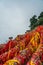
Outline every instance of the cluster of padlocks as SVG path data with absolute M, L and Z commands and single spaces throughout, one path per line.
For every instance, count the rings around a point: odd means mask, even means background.
M 22 35 L 18 35 L 15 39 L 10 39 L 0 50 L 0 65 L 43 65 L 43 26 L 38 26 L 36 29 L 26 33 Z

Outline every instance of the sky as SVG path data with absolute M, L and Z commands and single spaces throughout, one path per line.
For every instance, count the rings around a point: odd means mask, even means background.
M 30 19 L 34 14 L 38 16 L 43 10 L 43 0 L 0 0 L 0 44 L 6 42 L 11 35 L 14 39 L 18 34 L 24 34 L 26 30 L 31 29 L 28 27 L 30 24 L 30 20 L 29 22 Z

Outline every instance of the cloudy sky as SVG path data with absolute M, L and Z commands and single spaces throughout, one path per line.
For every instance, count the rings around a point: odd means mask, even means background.
M 28 27 L 30 23 L 29 20 L 35 13 L 37 16 L 39 15 L 42 10 L 43 12 L 43 0 L 0 0 L 0 43 L 6 42 L 6 40 L 7 40 L 9 36 L 13 36 L 14 38 L 19 34 L 24 34 L 26 30 L 30 29 L 28 28 L 30 27 Z

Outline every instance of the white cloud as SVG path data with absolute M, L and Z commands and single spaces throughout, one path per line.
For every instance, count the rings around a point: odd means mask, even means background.
M 1 34 L 0 38 L 0 42 L 4 41 L 5 40 L 10 36 L 14 36 L 14 38 L 17 34 L 24 33 L 25 32 L 24 25 L 23 21 L 24 23 L 25 19 L 24 21 L 24 15 L 22 11 L 17 4 L 12 4 L 11 3 L 12 7 L 8 7 L 7 9 L 6 4 L 5 6 L 2 2 L 0 5 L 0 36 Z
M 34 15 L 34 14 L 39 15 L 40 12 L 43 11 L 43 2 L 40 0 L 35 0 L 37 1 L 31 0 L 0 0 L 0 43 L 6 41 L 9 36 L 13 36 L 14 37 L 18 34 L 20 34 L 25 33 L 26 29 L 30 29 L 28 27 L 29 23 L 30 25 L 29 21 L 30 17 Z

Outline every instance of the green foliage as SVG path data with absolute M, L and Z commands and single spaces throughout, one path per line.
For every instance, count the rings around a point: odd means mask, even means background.
M 39 25 L 43 25 L 43 17 L 40 17 L 39 21 L 38 19 Z
M 31 19 L 30 17 L 30 26 L 31 30 L 34 29 L 35 25 L 36 21 L 37 23 L 37 18 L 36 17 L 38 16 L 34 15 Z
M 42 25 L 43 25 L 43 12 L 41 12 L 39 16 L 38 15 L 38 19 L 36 15 L 35 15 L 31 18 L 30 19 L 30 29 L 32 30 L 36 28 L 37 26 Z
M 43 13 L 42 11 L 38 17 L 39 20 L 42 16 L 43 18 Z

